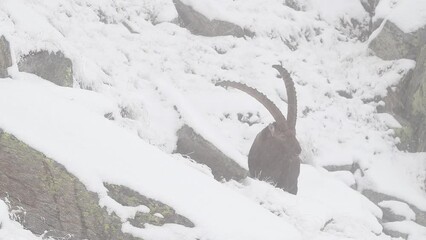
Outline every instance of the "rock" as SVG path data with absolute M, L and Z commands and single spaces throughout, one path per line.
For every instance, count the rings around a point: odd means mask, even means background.
M 421 48 L 418 55 L 415 69 L 404 76 L 402 81 L 397 85 L 395 91 L 388 89 L 388 95 L 384 98 L 385 106 L 381 111 L 388 112 L 394 116 L 403 127 L 395 130 L 396 134 L 401 140 L 397 147 L 401 150 L 405 150 L 411 152 L 426 152 L 426 69 L 426 45 Z
M 348 171 L 354 173 L 356 169 L 354 169 L 353 164 L 348 164 L 346 165 L 329 165 L 323 166 L 326 170 L 331 172 L 342 171 Z
M 12 66 L 12 62 L 11 55 L 10 47 L 9 43 L 4 36 L 1 36 L 0 39 L 0 78 L 4 78 L 9 76 L 8 75 L 7 68 L 11 66 Z
M 8 133 L 2 133 L 0 137 L 0 198 L 10 200 L 11 210 L 15 210 L 14 219 L 19 221 L 25 228 L 37 235 L 43 235 L 43 240 L 47 238 L 77 240 L 81 239 L 100 240 L 132 240 L 136 238 L 121 232 L 122 224 L 120 219 L 115 214 L 109 215 L 106 210 L 98 205 L 99 200 L 97 194 L 88 191 L 78 179 L 67 171 L 64 167 L 35 150 Z
M 385 222 L 392 222 L 408 220 L 415 220 L 415 214 L 413 210 L 406 203 L 398 201 L 394 201 L 393 200 L 389 201 L 383 201 L 378 203 L 378 205 L 382 210 L 383 214 L 382 221 Z
M 405 106 L 410 110 L 410 114 L 409 112 L 411 126 L 413 130 L 413 135 L 411 139 L 413 139 L 414 143 L 412 147 L 413 150 L 419 152 L 426 152 L 426 45 L 424 45 L 421 50 L 416 62 L 416 66 L 413 72 L 412 77 L 408 83 L 406 97 L 406 102 Z
M 407 233 L 403 233 L 398 231 L 385 228 L 383 229 L 383 233 L 384 233 L 389 236 L 393 238 L 399 239 L 401 238 L 406 240 L 408 239 L 408 235 Z
M 416 222 L 408 221 L 397 221 L 393 222 L 385 223 L 383 225 L 383 232 L 388 235 L 393 236 L 391 237 L 397 238 L 399 237 L 405 239 L 425 239 L 426 235 L 426 227 L 415 223 Z
M 135 207 L 141 205 L 145 206 L 150 209 L 149 213 L 142 212 L 138 212 L 135 216 L 135 218 L 129 221 L 133 226 L 141 228 L 146 224 L 150 224 L 154 225 L 159 226 L 169 223 L 179 224 L 188 227 L 194 227 L 194 224 L 190 220 L 183 216 L 176 213 L 174 209 L 167 205 L 153 199 L 148 198 L 129 188 L 124 186 L 105 183 L 104 182 L 104 186 L 108 189 L 108 195 L 123 206 Z
M 178 138 L 177 145 L 175 152 L 180 154 L 187 155 L 197 162 L 203 164 L 207 165 L 211 169 L 215 179 L 220 180 L 224 179 L 227 180 L 233 179 L 238 181 L 248 176 L 248 171 L 242 167 L 233 160 L 224 154 L 211 143 L 206 140 L 201 136 L 194 131 L 191 127 L 184 125 L 177 133 Z
M 426 226 L 426 211 L 423 211 L 419 209 L 415 206 L 403 201 L 403 200 L 396 198 L 396 197 L 381 193 L 368 189 L 362 190 L 362 194 L 368 198 L 371 201 L 377 205 L 381 202 L 386 201 L 397 201 L 407 203 L 410 208 L 414 211 L 415 215 L 415 222 L 419 224 L 419 225 Z
M 378 35 L 370 42 L 369 47 L 377 56 L 385 60 L 394 60 L 404 58 L 412 59 L 415 60 L 417 56 L 419 50 L 426 42 L 425 33 L 425 29 L 421 29 L 413 33 L 405 33 L 400 29 L 393 23 L 389 21 L 386 21 L 382 29 Z
M 295 0 L 286 0 L 285 3 L 285 5 L 297 11 L 302 11 L 303 9 L 303 8 L 300 3 L 299 1 Z
M 214 19 L 210 20 L 206 17 L 200 13 L 196 11 L 190 6 L 186 5 L 179 0 L 173 0 L 173 2 L 179 15 L 178 20 L 180 26 L 189 30 L 192 34 L 210 37 L 231 35 L 237 37 L 242 37 L 246 36 L 253 37 L 255 33 L 253 33 L 248 30 L 244 29 L 239 26 L 229 22 Z
M 19 71 L 24 72 L 31 73 L 36 75 L 42 78 L 52 82 L 60 86 L 69 87 L 73 87 L 73 72 L 72 63 L 70 59 L 65 57 L 62 52 L 51 53 L 45 50 L 41 50 L 43 51 L 31 52 L 27 55 L 23 56 L 18 63 Z

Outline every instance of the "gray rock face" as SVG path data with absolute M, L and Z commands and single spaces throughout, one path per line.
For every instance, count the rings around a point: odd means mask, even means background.
M 387 96 L 384 100 L 386 104 L 384 111 L 390 113 L 400 122 L 403 127 L 399 129 L 396 129 L 396 135 L 400 138 L 401 142 L 398 146 L 401 150 L 405 150 L 411 152 L 422 152 L 426 151 L 426 70 L 426 45 L 421 48 L 418 55 L 415 69 L 407 74 L 401 82 L 396 87 L 396 91 L 389 90 Z
M 406 105 L 410 111 L 410 119 L 411 127 L 413 130 L 413 136 L 410 138 L 417 140 L 411 145 L 412 150 L 422 152 L 426 152 L 426 45 L 424 45 L 420 51 L 420 53 L 417 58 L 416 65 L 412 77 L 409 82 L 407 87 L 406 100 Z
M 12 61 L 11 56 L 10 47 L 9 43 L 4 36 L 1 36 L 0 39 L 0 78 L 3 78 L 8 77 L 7 68 L 11 66 L 12 66 Z
M 51 53 L 45 50 L 36 52 L 32 52 L 29 54 L 22 57 L 18 63 L 19 71 L 24 72 L 31 73 L 36 75 L 42 78 L 52 82 L 60 86 L 69 87 L 73 87 L 73 74 L 72 63 L 70 59 L 65 57 L 62 52 Z
M 387 20 L 381 31 L 370 43 L 369 48 L 372 49 L 377 56 L 385 60 L 394 60 L 404 58 L 412 59 L 415 60 L 420 47 L 426 40 L 423 35 L 423 29 L 418 31 L 414 33 L 405 33 L 401 30 L 393 23 Z
M 406 150 L 412 152 L 422 152 L 426 151 L 426 59 L 426 27 L 420 29 L 412 33 L 404 33 L 393 23 L 387 21 L 382 30 L 376 38 L 372 40 L 369 47 L 380 57 L 385 60 L 391 60 L 405 58 L 416 60 L 416 66 L 414 70 L 406 75 L 394 91 L 388 90 L 388 96 L 384 99 L 386 106 L 382 111 L 390 113 L 404 126 L 400 129 L 396 129 L 396 135 L 400 138 L 401 142 L 398 147 L 402 150 Z
M 190 6 L 186 5 L 179 0 L 173 0 L 175 6 L 178 13 L 179 17 L 178 21 L 180 26 L 189 30 L 192 34 L 210 37 L 231 35 L 237 37 L 250 36 L 250 37 L 254 36 L 254 33 L 244 29 L 239 26 L 229 22 L 214 19 L 210 20 L 206 17 L 200 13 L 196 11 Z
M 16 210 L 15 219 L 27 229 L 37 235 L 41 235 L 45 238 L 76 240 L 84 239 L 97 240 L 132 240 L 137 239 L 121 232 L 122 222 L 117 216 L 108 214 L 106 210 L 98 205 L 99 200 L 96 194 L 88 191 L 78 179 L 69 173 L 60 165 L 28 146 L 11 135 L 3 132 L 0 136 L 0 198 L 10 200 L 11 210 Z
M 177 143 L 177 147 L 175 152 L 182 154 L 187 155 L 197 162 L 206 165 L 211 168 L 213 174 L 216 180 L 221 180 L 223 179 L 228 180 L 232 179 L 236 180 L 240 180 L 248 176 L 248 171 L 243 168 L 234 161 L 225 155 L 218 149 L 216 147 L 194 131 L 190 126 L 184 125 L 177 133 L 178 139 Z

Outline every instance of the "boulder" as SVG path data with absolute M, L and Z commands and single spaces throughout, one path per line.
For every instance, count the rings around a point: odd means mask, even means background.
M 3 132 L 0 136 L 0 199 L 9 200 L 11 211 L 15 213 L 13 219 L 21 223 L 25 228 L 37 235 L 43 235 L 43 239 L 62 239 L 77 240 L 81 239 L 100 240 L 134 240 L 135 238 L 122 232 L 122 224 L 120 219 L 114 214 L 109 215 L 107 211 L 98 205 L 99 199 L 96 193 L 88 191 L 82 183 L 62 166 L 39 152 L 33 149 L 10 134 Z
M 31 73 L 36 75 L 42 78 L 52 82 L 60 86 L 69 87 L 73 87 L 73 72 L 72 63 L 70 59 L 64 56 L 62 52 L 51 53 L 51 52 L 44 50 L 41 51 L 31 52 L 28 55 L 22 56 L 18 63 L 19 71 L 24 72 Z
M 213 144 L 206 140 L 187 125 L 184 125 L 177 133 L 178 138 L 176 151 L 174 152 L 189 156 L 192 159 L 199 163 L 207 165 L 212 171 L 212 173 L 217 180 L 228 180 L 233 179 L 238 181 L 248 176 L 248 171 L 242 167 L 233 160 L 225 155 L 217 148 Z
M 425 33 L 425 29 L 423 28 L 413 33 L 406 33 L 399 29 L 395 24 L 390 21 L 386 21 L 383 27 L 376 37 L 369 42 L 369 48 L 379 57 L 385 60 L 394 60 L 404 58 L 412 59 L 415 60 L 417 56 L 419 50 L 426 42 Z
M 255 34 L 247 30 L 242 28 L 236 24 L 220 20 L 213 19 L 213 20 L 208 19 L 207 17 L 196 11 L 192 7 L 185 4 L 179 0 L 172 0 L 175 6 L 178 13 L 178 22 L 180 26 L 189 30 L 192 34 L 210 37 L 231 35 L 237 37 L 242 37 L 247 36 L 251 37 Z
M 12 62 L 11 55 L 10 47 L 9 43 L 4 36 L 1 36 L 0 39 L 0 78 L 4 78 L 9 76 L 8 75 L 7 68 L 11 66 L 12 66 Z

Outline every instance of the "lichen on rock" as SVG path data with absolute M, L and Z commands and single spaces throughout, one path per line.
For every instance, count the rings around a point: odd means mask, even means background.
M 62 166 L 39 152 L 33 149 L 12 135 L 0 131 L 0 199 L 8 199 L 11 209 L 20 209 L 15 219 L 31 232 L 44 238 L 77 240 L 78 239 L 103 240 L 134 240 L 135 238 L 121 231 L 122 224 L 120 219 L 114 214 L 109 215 L 106 210 L 98 205 L 99 200 L 97 194 L 88 191 L 82 183 Z
M 147 213 L 141 212 L 137 212 L 134 218 L 129 220 L 132 225 L 136 227 L 143 228 L 146 224 L 150 224 L 158 226 L 161 226 L 167 223 L 171 223 L 178 224 L 188 227 L 194 227 L 194 224 L 187 218 L 179 214 L 171 207 L 163 203 L 153 199 L 148 198 L 129 188 L 121 185 L 110 184 L 105 182 L 104 185 L 108 190 L 108 195 L 120 204 L 124 206 L 132 207 L 136 207 L 142 205 L 148 207 L 150 211 Z
M 426 151 L 426 58 L 426 27 L 421 28 L 414 32 L 410 33 L 405 33 L 397 27 L 393 22 L 386 21 L 380 33 L 371 41 L 369 46 L 375 53 L 379 57 L 385 60 L 392 60 L 406 58 L 416 60 L 416 67 L 405 75 L 397 86 L 395 91 L 389 89 L 388 95 L 384 100 L 386 104 L 384 110 L 394 116 L 403 127 L 395 130 L 395 134 L 400 140 L 398 147 L 402 150 L 406 150 L 412 152 L 422 152 Z

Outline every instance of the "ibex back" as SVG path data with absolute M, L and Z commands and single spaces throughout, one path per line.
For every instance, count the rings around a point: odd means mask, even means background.
M 287 70 L 278 65 L 273 66 L 280 74 L 284 81 L 286 87 L 288 99 L 288 105 L 287 120 L 276 105 L 263 94 L 252 88 L 244 84 L 230 81 L 224 81 L 216 83 L 216 85 L 235 88 L 245 92 L 259 101 L 271 114 L 276 120 L 263 129 L 256 137 L 249 152 L 248 161 L 250 176 L 274 183 L 278 187 L 292 194 L 297 194 L 298 188 L 298 178 L 300 171 L 300 160 L 299 155 L 301 152 L 301 148 L 296 136 L 295 128 L 297 116 L 297 101 L 294 83 Z

